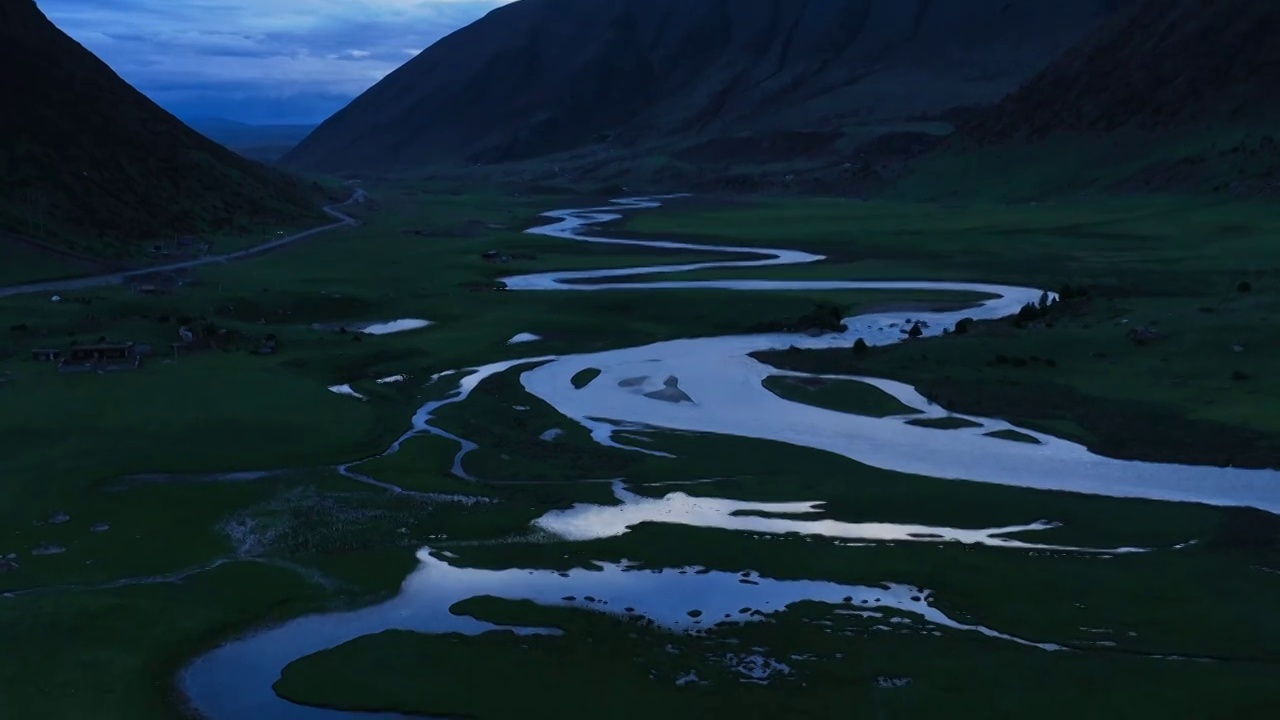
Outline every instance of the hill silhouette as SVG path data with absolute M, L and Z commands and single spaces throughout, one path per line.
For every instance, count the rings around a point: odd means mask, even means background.
M 330 118 L 283 159 L 285 166 L 328 171 L 415 169 L 439 163 L 495 163 L 540 157 L 590 146 L 657 147 L 701 144 L 712 160 L 734 157 L 733 142 L 716 152 L 716 140 L 743 134 L 776 135 L 813 153 L 838 140 L 848 127 L 930 116 L 953 107 L 995 102 L 1042 68 L 1126 0 L 816 0 L 523 0 L 500 8 L 425 50 Z
M 186 121 L 189 126 L 206 137 L 245 157 L 265 163 L 274 163 L 315 129 L 315 125 L 297 124 L 251 124 L 220 118 L 194 118 Z
M 248 231 L 262 226 L 306 221 L 319 215 L 319 189 L 239 156 L 195 132 L 126 83 L 105 64 L 51 23 L 31 0 L 5 0 L 0 5 L 0 92 L 5 101 L 0 117 L 0 229 L 97 254 L 127 256 L 135 252 L 141 241 L 182 233 Z

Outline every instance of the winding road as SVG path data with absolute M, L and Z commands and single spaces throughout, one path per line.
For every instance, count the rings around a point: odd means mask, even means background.
M 656 451 L 625 443 L 656 429 L 728 434 L 777 441 L 833 452 L 876 467 L 933 477 L 1114 496 L 1249 506 L 1280 513 L 1280 472 L 1124 461 L 1098 456 L 1077 444 L 1018 427 L 1039 444 L 1015 442 L 987 435 L 1014 426 L 998 420 L 971 418 L 978 428 L 947 430 L 907 425 L 908 416 L 876 418 L 851 415 L 784 400 L 762 387 L 764 377 L 790 374 L 755 361 L 749 354 L 770 349 L 850 347 L 859 337 L 874 345 L 904 341 L 903 313 L 883 312 L 849 317 L 847 332 L 819 337 L 773 334 L 682 339 L 596 353 L 510 360 L 466 370 L 456 392 L 445 400 L 428 403 L 413 417 L 411 429 L 386 452 L 395 452 L 409 438 L 431 432 L 473 446 L 432 426 L 432 413 L 442 405 L 463 402 L 482 380 L 498 373 L 520 371 L 523 387 L 590 431 L 597 443 L 642 452 Z M 391 629 L 478 634 L 494 626 L 448 612 L 453 602 L 483 594 L 555 605 L 582 605 L 567 596 L 591 596 L 606 603 L 591 608 L 612 613 L 627 605 L 674 630 L 683 627 L 689 607 L 710 608 L 705 617 L 751 621 L 732 610 L 745 607 L 780 609 L 802 600 L 836 603 L 860 597 L 935 625 L 1053 651 L 1062 646 L 1025 640 L 952 620 L 929 603 L 928 589 L 899 586 L 873 589 L 815 581 L 780 581 L 756 576 L 746 585 L 734 574 L 636 571 L 616 564 L 562 574 L 538 569 L 483 570 L 450 566 L 446 555 L 424 549 L 396 599 L 358 610 L 302 617 L 229 643 L 197 659 L 182 672 L 181 685 L 192 705 L 213 720 L 343 720 L 399 717 L 394 715 L 340 712 L 292 704 L 277 697 L 271 687 L 289 662 L 364 635 Z M 672 242 L 617 239 L 583 234 L 586 229 L 620 218 L 620 211 L 659 207 L 663 198 L 636 198 L 601 207 L 547 212 L 553 222 L 526 232 L 575 241 L 739 253 L 752 259 L 637 268 L 540 273 L 503 278 L 513 291 L 591 291 L 719 288 L 730 291 L 892 289 L 981 293 L 990 297 L 963 311 L 911 313 L 911 320 L 927 323 L 926 334 L 937 335 L 963 317 L 992 319 L 1009 316 L 1042 295 L 1039 289 L 975 283 L 744 280 L 609 282 L 623 276 L 718 268 L 754 268 L 820 261 L 823 257 L 793 250 L 703 246 Z M 630 516 L 619 518 L 614 510 L 585 508 L 570 516 L 550 514 L 543 526 L 569 528 L 575 541 L 624 533 Z M 905 384 L 872 378 L 848 378 L 874 385 L 930 418 L 948 414 Z M 706 526 L 728 526 L 729 520 L 706 509 L 683 513 L 686 522 L 702 523 L 695 515 L 714 518 Z M 622 495 L 622 511 L 638 516 L 651 511 Z M 585 387 L 576 388 L 571 378 L 589 368 L 599 372 Z M 839 527 L 845 535 L 871 531 L 864 528 Z
M 364 190 L 357 188 L 349 199 L 341 203 L 324 206 L 323 211 L 337 220 L 333 223 L 309 229 L 242 250 L 230 253 L 106 274 L 44 281 L 0 287 L 0 298 L 33 293 L 57 293 L 123 283 L 132 278 L 163 272 L 186 269 L 217 263 L 223 263 L 252 257 L 287 245 L 322 232 L 341 227 L 353 227 L 359 225 L 359 221 L 343 213 L 339 208 L 363 202 L 368 195 Z

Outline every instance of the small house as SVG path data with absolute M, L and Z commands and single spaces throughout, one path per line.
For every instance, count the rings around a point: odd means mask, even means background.
M 89 345 L 75 346 L 69 349 L 66 357 L 59 366 L 62 370 L 78 370 L 98 368 L 111 369 L 119 369 L 136 368 L 140 366 L 141 358 L 133 352 L 134 344 L 130 342 L 120 343 L 111 343 L 106 342 Z
M 55 362 L 61 359 L 61 350 L 50 348 L 38 348 L 31 350 L 31 357 L 33 361 L 48 362 Z

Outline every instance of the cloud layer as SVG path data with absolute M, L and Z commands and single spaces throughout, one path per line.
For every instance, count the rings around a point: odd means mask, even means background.
M 510 0 L 36 0 L 53 22 L 104 60 L 125 79 L 171 111 L 183 117 L 223 117 L 250 122 L 318 122 L 430 44 Z

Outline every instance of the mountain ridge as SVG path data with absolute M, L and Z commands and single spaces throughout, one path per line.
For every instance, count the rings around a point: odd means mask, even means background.
M 956 106 L 995 101 L 1045 65 L 1125 0 L 1075 0 L 1049 6 L 1017 0 L 769 0 L 523 0 L 499 8 L 423 51 L 323 123 L 281 161 L 288 167 L 327 171 L 404 171 L 438 163 L 501 163 L 549 155 L 603 142 L 630 146 L 711 138 L 741 131 L 839 130 L 849 123 L 881 122 L 932 114 Z
M 134 253 L 142 241 L 179 234 L 205 232 L 246 232 L 257 225 L 307 223 L 321 217 L 319 188 L 238 156 L 194 131 L 122 80 L 106 64 L 51 23 L 32 0 L 6 0 L 0 8 L 0 62 L 7 70 L 0 79 L 0 90 L 8 103 L 0 118 L 0 228 L 81 250 L 124 256 Z

